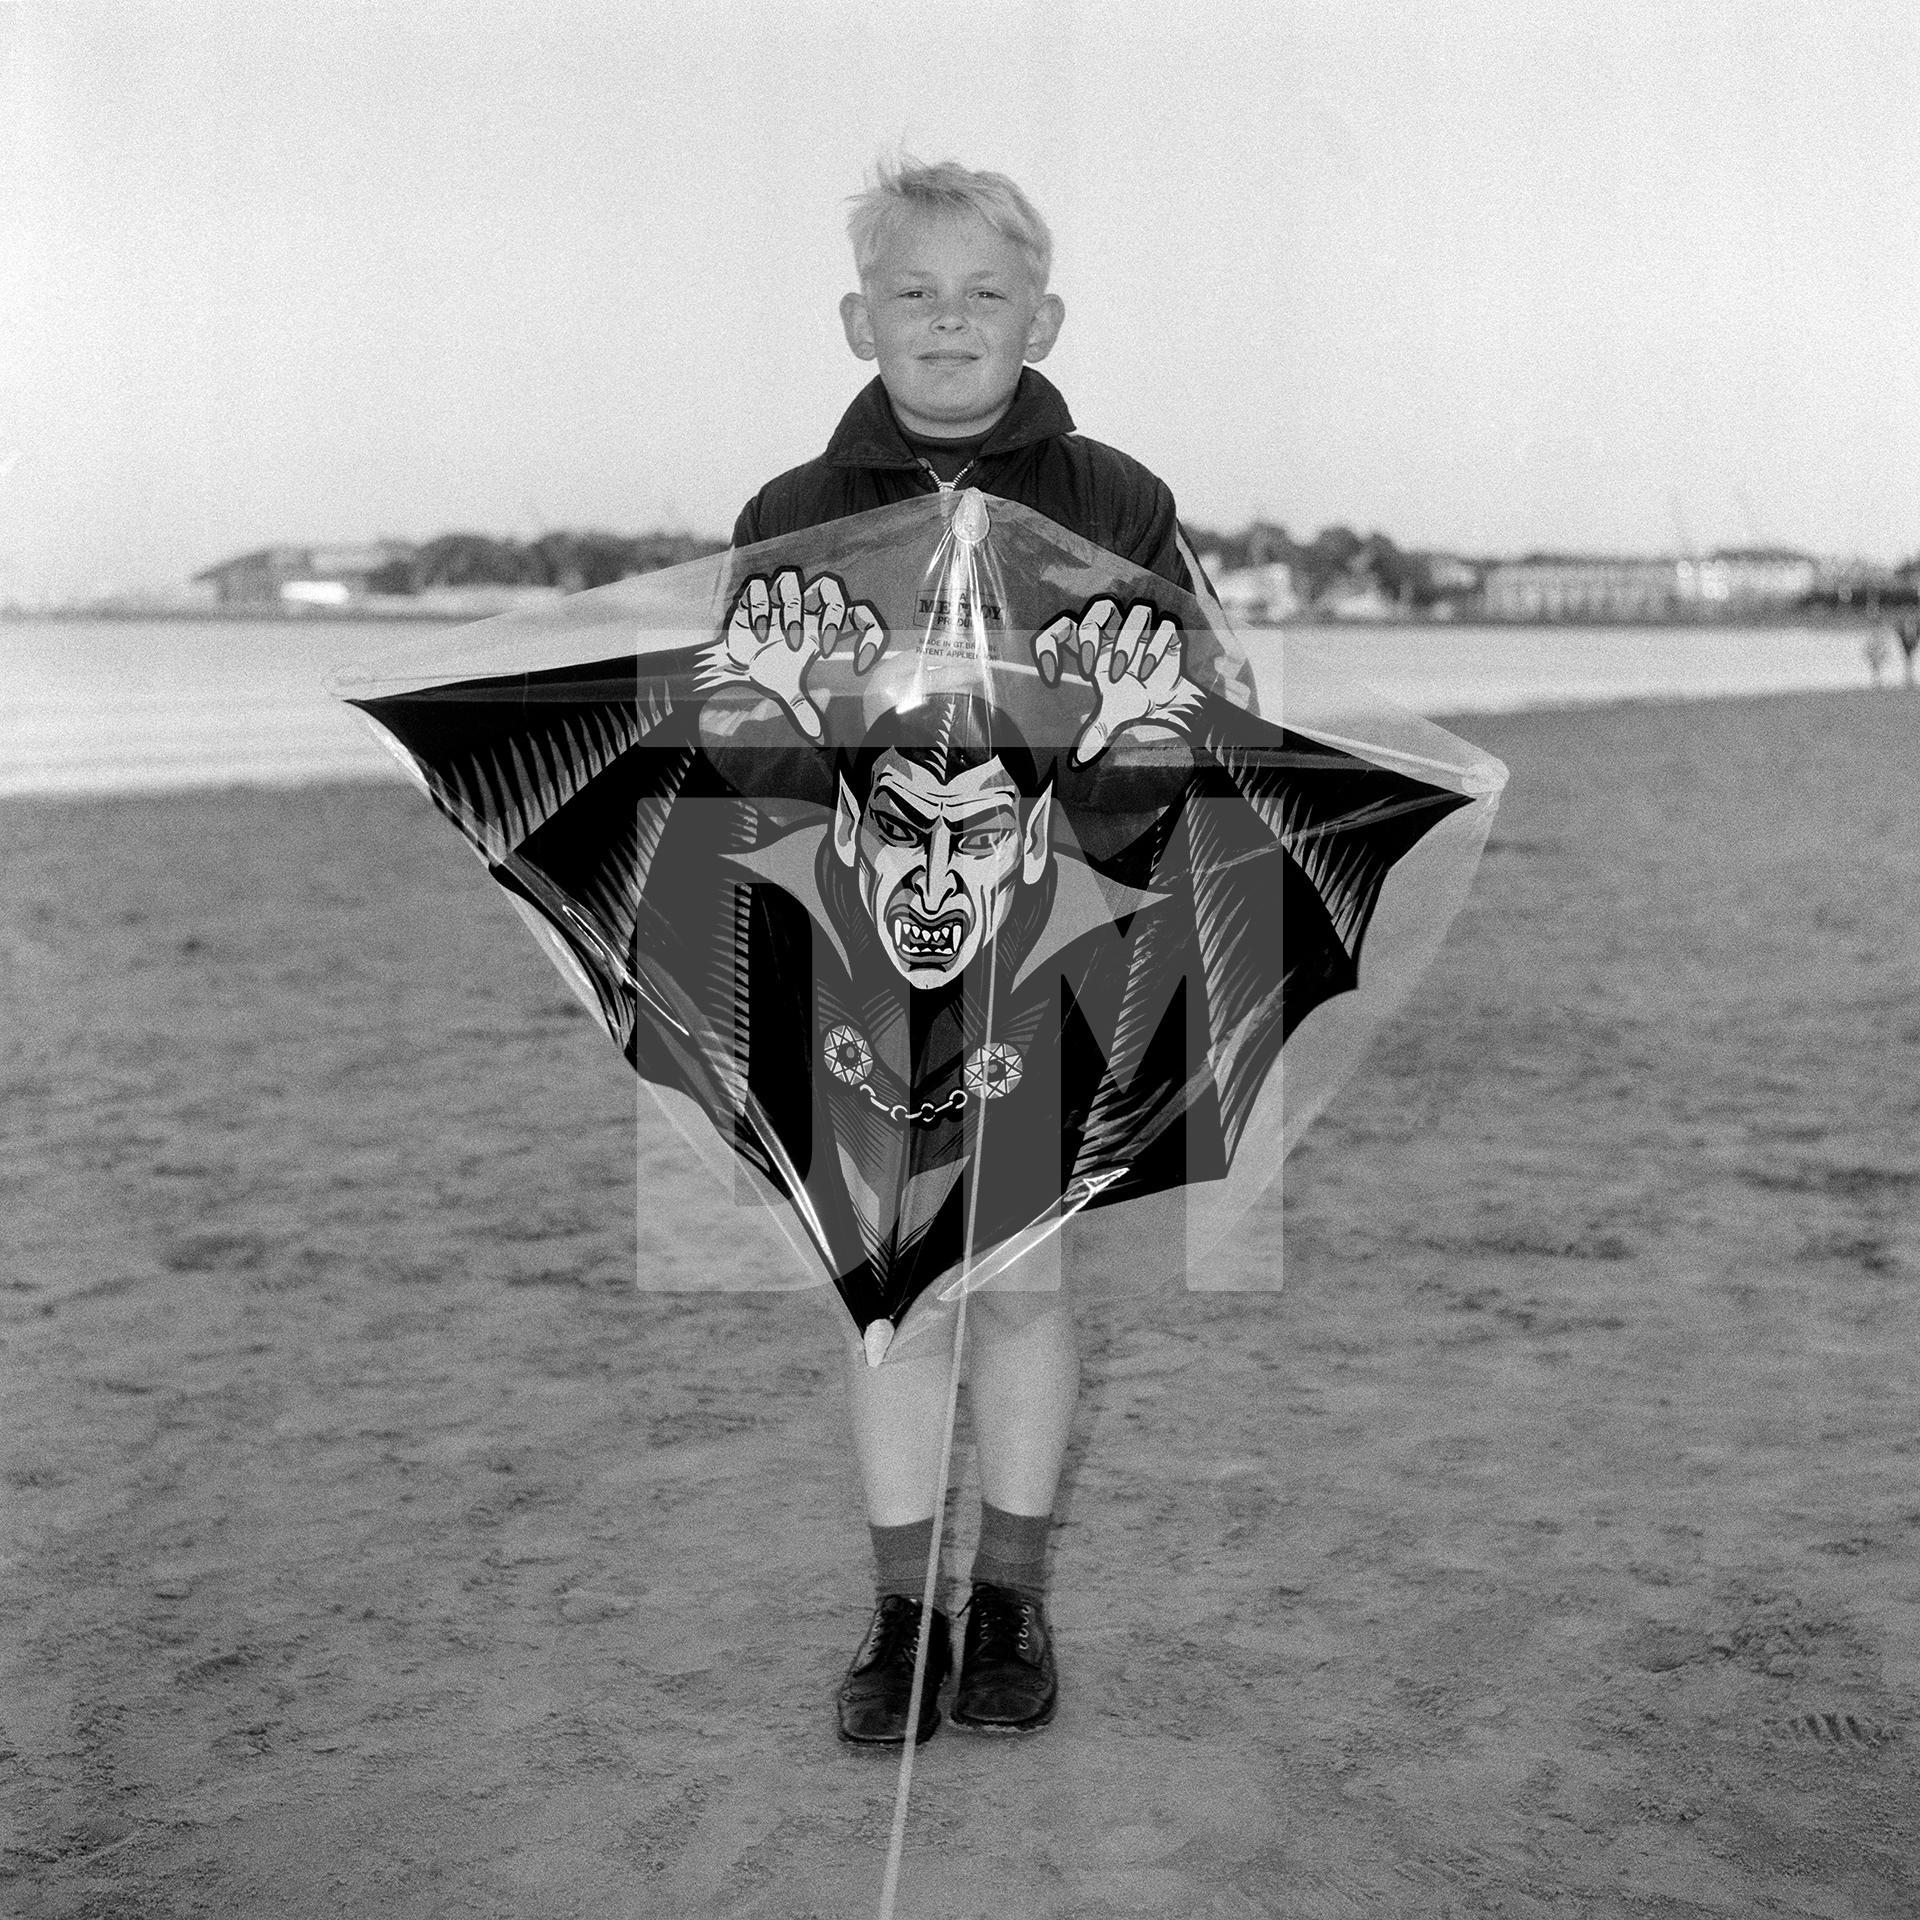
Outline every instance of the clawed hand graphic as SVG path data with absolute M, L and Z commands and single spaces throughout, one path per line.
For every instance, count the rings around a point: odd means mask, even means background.
M 1047 686 L 1057 686 L 1066 666 L 1077 667 L 1094 689 L 1095 708 L 1074 745 L 1070 759 L 1075 766 L 1087 766 L 1104 752 L 1115 735 L 1130 725 L 1173 722 L 1199 702 L 1200 694 L 1184 676 L 1183 640 L 1175 620 L 1159 618 L 1150 602 L 1133 602 L 1123 614 L 1116 600 L 1104 598 L 1091 602 L 1080 615 L 1062 614 L 1034 637 L 1033 650 L 1038 669 Z
M 807 685 L 808 670 L 815 660 L 832 657 L 846 629 L 852 628 L 855 673 L 866 674 L 885 647 L 888 635 L 875 610 L 866 602 L 848 602 L 842 581 L 828 573 L 804 582 L 798 570 L 788 568 L 770 577 L 754 575 L 740 587 L 727 626 L 706 658 L 702 682 L 710 687 L 745 681 L 774 697 L 808 740 L 820 742 L 827 695 Z
M 750 577 L 738 591 L 726 627 L 704 657 L 700 683 L 707 688 L 746 683 L 773 697 L 808 740 L 821 743 L 828 695 L 807 683 L 810 666 L 834 655 L 843 638 L 851 638 L 855 673 L 868 674 L 890 638 L 872 604 L 849 601 L 842 580 L 824 573 L 805 581 L 797 569 Z M 1078 768 L 1092 764 L 1124 728 L 1153 723 L 1174 723 L 1201 700 L 1198 690 L 1184 676 L 1183 640 L 1178 624 L 1142 600 L 1123 608 L 1111 597 L 1093 600 L 1079 614 L 1063 613 L 1033 638 L 1034 661 L 1047 687 L 1058 687 L 1065 671 L 1079 671 L 1094 690 L 1094 709 L 1073 745 L 1070 762 Z

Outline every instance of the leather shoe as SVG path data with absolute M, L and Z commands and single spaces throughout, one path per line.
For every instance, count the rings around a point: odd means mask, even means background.
M 922 1618 L 921 1602 L 906 1596 L 891 1594 L 880 1599 L 864 1640 L 837 1693 L 839 1738 L 860 1744 L 900 1745 L 905 1742 L 914 1666 Z M 932 1610 L 933 1632 L 928 1651 L 915 1744 L 929 1740 L 940 1723 L 938 1695 L 953 1665 L 948 1615 L 937 1608 Z
M 1054 1715 L 1058 1693 L 1057 1669 L 1043 1606 L 1012 1590 L 987 1583 L 974 1584 L 968 1606 L 960 1679 L 951 1709 L 953 1723 L 986 1733 L 1020 1733 L 1044 1727 Z

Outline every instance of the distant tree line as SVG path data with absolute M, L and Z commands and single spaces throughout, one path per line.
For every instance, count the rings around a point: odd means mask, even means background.
M 470 532 L 446 533 L 420 545 L 368 578 L 371 592 L 407 595 L 435 588 L 526 585 L 554 587 L 570 592 L 602 586 L 630 575 L 658 570 L 724 549 L 726 541 L 698 535 L 655 532 L 629 536 L 600 531 L 559 530 L 526 542 Z M 1189 528 L 1196 551 L 1220 554 L 1228 569 L 1286 562 L 1308 598 L 1315 598 L 1339 580 L 1373 581 L 1392 598 L 1423 606 L 1436 597 L 1424 555 L 1404 552 L 1383 532 L 1360 535 L 1341 525 L 1326 527 L 1304 544 L 1293 539 L 1282 526 L 1257 521 L 1236 534 Z
M 578 592 L 724 550 L 726 541 L 696 534 L 654 532 L 628 536 L 601 531 L 556 530 L 524 542 L 468 532 L 446 533 L 411 550 L 368 579 L 374 593 L 415 594 L 434 588 L 528 585 Z M 1286 563 L 1302 600 L 1311 605 L 1336 586 L 1374 585 L 1391 601 L 1414 610 L 1429 609 L 1458 588 L 1458 579 L 1435 579 L 1435 556 L 1402 549 L 1382 531 L 1361 534 L 1342 524 L 1329 525 L 1302 542 L 1281 525 L 1257 519 L 1237 533 L 1189 527 L 1195 552 L 1218 555 L 1227 571 Z M 1840 580 L 1824 584 L 1809 602 L 1843 607 L 1916 605 L 1920 554 L 1896 569 L 1876 572 L 1870 582 Z
M 1196 553 L 1219 553 L 1224 569 L 1235 570 L 1282 562 L 1289 567 L 1303 603 L 1314 604 L 1333 587 L 1376 585 L 1391 601 L 1414 610 L 1428 610 L 1457 591 L 1459 562 L 1437 555 L 1400 549 L 1390 537 L 1377 531 L 1362 536 L 1344 525 L 1327 526 L 1304 543 L 1292 537 L 1282 525 L 1257 520 L 1238 533 L 1221 533 L 1193 526 L 1187 530 Z M 1920 553 L 1891 569 L 1864 565 L 1856 571 L 1836 567 L 1806 599 L 1806 606 L 1852 612 L 1920 605 Z M 1446 577 L 1435 577 L 1439 564 L 1445 565 Z
M 408 595 L 436 588 L 520 585 L 554 587 L 571 592 L 604 586 L 630 575 L 651 572 L 725 549 L 726 541 L 688 534 L 655 533 L 627 536 L 598 531 L 561 531 L 524 542 L 465 532 L 444 534 L 423 544 L 369 577 L 368 586 L 372 592 Z
M 1822 583 L 1808 597 L 1808 606 L 1835 611 L 1878 613 L 1881 609 L 1920 606 L 1920 553 L 1887 572 L 1876 569 L 1859 578 L 1839 575 Z
M 1429 607 L 1440 596 L 1426 555 L 1401 550 L 1389 536 L 1377 531 L 1362 535 L 1343 525 L 1326 526 L 1304 543 L 1292 537 L 1282 525 L 1257 520 L 1238 533 L 1220 533 L 1192 526 L 1187 532 L 1196 553 L 1218 553 L 1228 571 L 1278 563 L 1287 564 L 1304 601 L 1314 602 L 1337 583 L 1374 584 L 1391 600 L 1417 608 Z

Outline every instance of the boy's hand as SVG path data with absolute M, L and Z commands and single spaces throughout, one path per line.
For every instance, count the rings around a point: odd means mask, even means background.
M 771 577 L 754 575 L 741 586 L 726 627 L 702 661 L 701 685 L 708 688 L 746 682 L 773 696 L 808 740 L 820 742 L 827 695 L 806 685 L 807 671 L 815 660 L 831 657 L 847 627 L 853 628 L 855 672 L 866 674 L 884 647 L 888 636 L 874 609 L 865 602 L 848 603 L 843 582 L 826 573 L 804 583 L 798 570 L 788 568 Z
M 1063 670 L 1062 655 L 1085 676 L 1094 689 L 1096 706 L 1072 749 L 1071 764 L 1083 767 L 1099 757 L 1116 733 L 1131 725 L 1174 722 L 1199 702 L 1199 690 L 1183 678 L 1183 645 L 1177 623 L 1168 617 L 1155 622 L 1155 608 L 1148 602 L 1134 602 L 1123 615 L 1114 599 L 1094 600 L 1080 615 L 1062 614 L 1033 639 L 1036 666 L 1047 686 L 1057 686 Z

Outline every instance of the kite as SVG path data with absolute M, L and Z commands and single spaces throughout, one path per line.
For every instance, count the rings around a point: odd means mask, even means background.
M 1368 700 L 1289 635 L 1236 636 L 1189 555 L 1191 594 L 1007 500 L 950 489 L 467 628 L 449 656 L 335 679 L 491 872 L 634 1070 L 739 1193 L 776 1209 L 801 1257 L 799 1281 L 830 1281 L 871 1364 L 973 1287 L 1015 1283 L 1024 1258 L 1084 1211 L 1130 1207 L 1173 1232 L 1196 1285 L 1207 1249 L 1252 1202 L 1433 954 L 1466 892 L 1506 771 L 1449 734 Z

